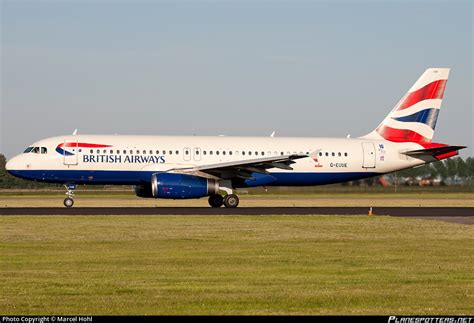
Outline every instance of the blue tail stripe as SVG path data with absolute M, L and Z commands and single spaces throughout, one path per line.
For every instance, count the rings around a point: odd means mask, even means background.
M 401 117 L 393 117 L 393 119 L 398 121 L 405 122 L 416 122 L 423 123 L 429 126 L 434 130 L 435 128 L 439 112 L 439 109 L 431 108 L 423 110 L 410 115 Z

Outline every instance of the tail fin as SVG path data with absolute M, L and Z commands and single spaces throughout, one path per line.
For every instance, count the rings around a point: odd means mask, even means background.
M 394 108 L 376 129 L 373 132 L 363 137 L 371 139 L 383 139 L 394 142 L 404 142 L 431 143 L 433 137 L 436 124 L 450 70 L 449 68 L 428 68 Z

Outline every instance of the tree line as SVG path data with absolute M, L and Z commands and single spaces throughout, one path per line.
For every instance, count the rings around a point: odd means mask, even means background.
M 465 159 L 459 157 L 454 157 L 415 168 L 407 169 L 393 174 L 399 177 L 410 177 L 414 178 L 416 177 L 438 179 L 442 182 L 448 184 L 455 184 L 474 185 L 474 157 L 469 157 Z
M 397 172 L 391 175 L 400 178 L 409 177 L 413 178 L 417 177 L 428 178 L 426 177 L 440 179 L 443 183 L 466 185 L 474 185 L 474 157 L 469 157 L 465 159 L 459 157 L 455 157 L 418 167 Z M 6 159 L 3 154 L 0 154 L 0 189 L 7 189 L 11 188 L 20 189 L 47 188 L 60 188 L 62 185 L 28 181 L 12 176 L 5 171 Z

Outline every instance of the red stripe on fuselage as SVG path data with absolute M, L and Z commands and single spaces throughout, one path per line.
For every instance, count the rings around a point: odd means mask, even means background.
M 447 80 L 438 80 L 428 84 L 421 88 L 413 92 L 409 93 L 401 103 L 397 109 L 399 111 L 407 108 L 419 102 L 430 99 L 443 99 L 444 91 L 446 86 Z
M 111 147 L 111 145 L 96 144 L 88 143 L 83 143 L 67 142 L 66 144 L 62 143 L 59 145 L 58 146 L 59 148 L 66 147 L 73 147 L 90 148 L 104 148 Z

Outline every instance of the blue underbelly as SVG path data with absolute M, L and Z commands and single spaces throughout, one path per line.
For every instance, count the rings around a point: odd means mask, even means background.
M 97 171 L 75 170 L 8 170 L 12 175 L 29 180 L 53 183 L 70 183 L 81 184 L 102 185 L 106 184 L 115 185 L 138 185 L 146 182 L 150 182 L 153 172 L 149 171 Z M 337 172 L 317 172 L 313 173 L 291 172 L 285 172 L 283 173 L 271 173 L 274 181 L 257 182 L 247 181 L 242 184 L 242 187 L 267 185 L 270 186 L 301 186 L 322 185 L 350 181 L 380 175 L 380 173 L 372 172 L 349 172 L 345 173 Z

